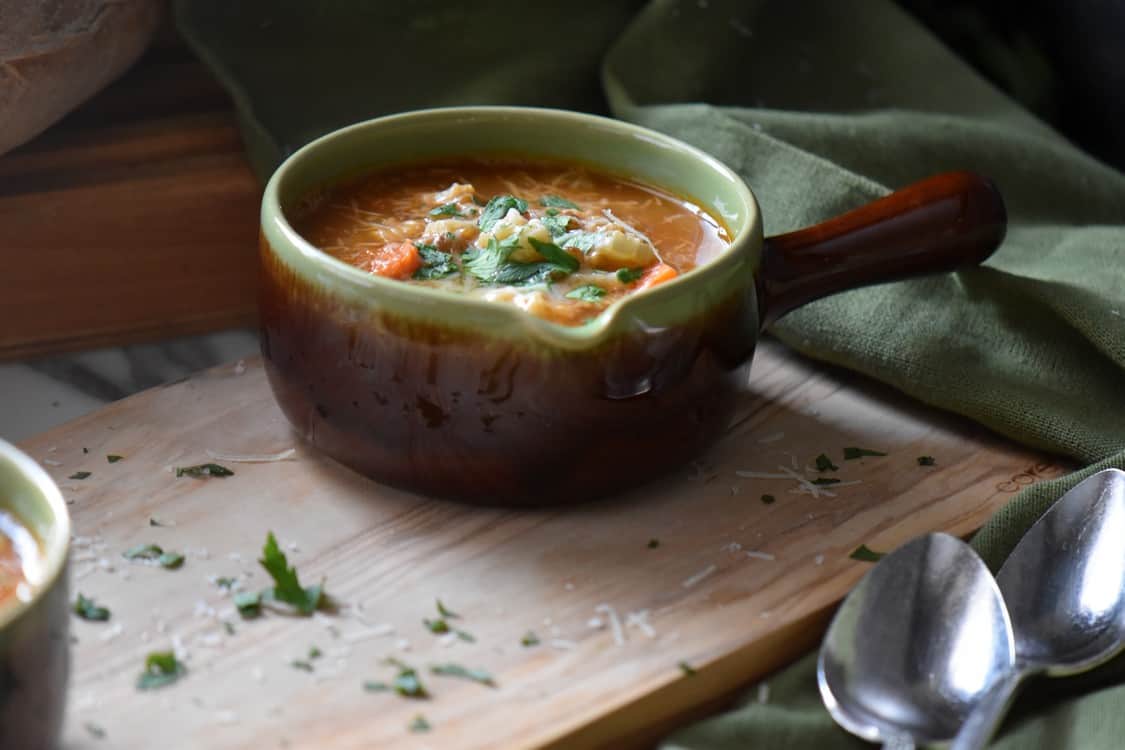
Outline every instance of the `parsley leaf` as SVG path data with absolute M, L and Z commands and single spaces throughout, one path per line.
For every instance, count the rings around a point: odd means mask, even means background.
M 106 738 L 107 734 L 106 730 L 99 725 L 91 721 L 87 721 L 83 725 L 86 730 L 94 739 L 101 740 Z
M 542 206 L 552 208 L 560 208 L 579 209 L 579 206 L 564 197 L 552 194 L 548 194 L 540 198 L 539 203 Z
M 181 567 L 185 559 L 184 555 L 180 553 L 172 551 L 162 553 L 158 558 L 158 561 L 161 566 L 167 569 L 177 569 Z
M 314 671 L 314 667 L 309 661 L 297 659 L 290 662 L 290 666 L 295 669 L 299 669 L 310 673 Z
M 457 619 L 461 616 L 450 610 L 444 606 L 440 599 L 436 599 L 436 604 L 437 610 L 443 618 L 453 619 Z
M 547 261 L 554 264 L 567 272 L 573 272 L 578 270 L 580 264 L 578 260 L 564 250 L 553 243 L 547 242 L 543 242 L 532 237 L 528 237 L 528 241 L 536 251 L 540 253 Z
M 423 264 L 413 275 L 413 279 L 424 280 L 439 279 L 457 273 L 459 269 L 451 254 L 440 251 L 437 247 L 421 243 L 414 243 L 420 254 Z
M 623 268 L 616 271 L 616 276 L 619 281 L 624 284 L 632 283 L 638 280 L 643 274 L 645 269 L 642 268 L 630 269 Z
M 858 459 L 865 456 L 874 456 L 879 457 L 888 455 L 886 453 L 857 447 L 844 447 L 844 460 L 851 460 Z
M 123 460 L 123 456 L 114 454 L 109 454 L 106 456 L 108 463 L 112 464 L 117 462 Z
M 660 546 L 660 542 L 657 538 L 653 538 L 648 541 L 647 546 L 648 549 L 655 549 Z
M 144 690 L 159 688 L 175 682 L 186 674 L 187 670 L 185 666 L 176 659 L 173 651 L 149 653 L 146 658 L 144 670 L 136 682 L 137 689 Z
M 485 206 L 478 221 L 478 225 L 483 232 L 487 232 L 513 208 L 520 214 L 527 213 L 528 205 L 526 201 L 511 195 L 499 195 L 491 198 Z
M 519 239 L 516 235 L 499 242 L 490 237 L 487 248 L 481 249 L 475 248 L 463 254 L 463 268 L 484 283 L 507 285 L 525 285 L 545 282 L 555 274 L 566 270 L 551 262 L 522 263 L 507 260 L 518 245 Z
M 92 598 L 87 598 L 78 592 L 77 598 L 73 606 L 74 613 L 84 620 L 104 622 L 110 619 L 111 613 L 109 609 L 98 605 Z
M 815 462 L 816 468 L 818 472 L 833 471 L 837 471 L 838 467 L 831 460 L 826 454 L 822 453 L 816 457 Z
M 409 731 L 416 733 L 422 733 L 430 731 L 433 727 L 423 715 L 417 714 L 408 726 Z
M 293 605 L 302 615 L 311 615 L 321 604 L 323 597 L 323 583 L 307 587 L 301 587 L 295 568 L 289 566 L 286 555 L 282 552 L 273 533 L 269 531 L 259 562 L 274 580 L 275 585 L 272 591 L 274 599 Z
M 560 238 L 559 245 L 563 248 L 574 248 L 579 250 L 584 253 L 589 253 L 597 243 L 599 235 L 595 233 L 578 230 L 574 230 L 564 235 Z
M 431 633 L 438 634 L 445 634 L 450 632 L 450 628 L 445 619 L 440 618 L 432 620 L 428 619 L 423 619 L 423 624 Z
M 598 302 L 605 296 L 606 291 L 602 288 L 592 284 L 588 284 L 574 288 L 564 296 L 567 298 L 574 299 L 586 302 Z
M 434 675 L 456 677 L 473 681 L 494 688 L 496 684 L 492 676 L 486 671 L 482 669 L 472 669 L 453 663 L 434 665 L 429 669 Z
M 69 479 L 78 480 L 84 480 L 91 476 L 93 472 L 85 471 L 78 471 L 68 477 Z
M 866 544 L 861 544 L 848 556 L 852 559 L 867 562 L 875 562 L 884 557 L 886 553 L 876 552 L 867 547 Z
M 842 480 L 835 478 L 823 477 L 819 477 L 810 481 L 812 485 L 831 485 L 839 483 Z
M 433 209 L 428 212 L 428 215 L 432 217 L 459 217 L 463 216 L 458 205 L 455 203 L 449 202 Z
M 542 218 L 541 222 L 548 230 L 552 237 L 562 237 L 567 233 L 567 229 L 573 217 L 548 211 L 547 215 Z
M 219 477 L 226 477 L 234 475 L 233 471 L 223 466 L 213 463 L 207 463 L 198 465 L 186 467 L 175 467 L 175 475 L 177 478 L 186 476 L 196 478 Z
M 251 619 L 256 617 L 261 614 L 262 596 L 262 592 L 253 592 L 245 591 L 236 593 L 233 598 L 233 602 L 239 613 L 245 619 Z
M 399 670 L 389 687 L 401 696 L 413 698 L 428 698 L 429 694 L 420 679 L 415 669 L 395 659 L 388 659 L 387 664 L 395 667 Z
M 917 461 L 918 465 L 923 466 L 934 466 L 936 462 L 935 458 L 931 456 L 918 456 Z
M 679 661 L 678 665 L 681 671 L 684 675 L 689 677 L 697 675 L 697 671 L 693 668 L 685 661 Z
M 231 590 L 237 583 L 237 579 L 233 577 L 220 577 L 215 579 L 214 580 L 214 584 L 220 588 L 227 590 Z
M 760 499 L 763 503 L 768 505 L 774 503 L 776 500 L 775 496 L 771 494 L 763 494 Z
M 540 644 L 540 640 L 536 634 L 532 631 L 528 631 L 520 640 L 521 645 L 525 647 L 532 647 Z
M 145 544 L 136 546 L 122 553 L 124 558 L 130 560 L 142 559 L 145 560 L 157 560 L 165 552 L 159 545 L 151 544 Z

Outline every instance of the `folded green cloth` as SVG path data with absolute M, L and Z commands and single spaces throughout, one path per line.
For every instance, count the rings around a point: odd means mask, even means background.
M 1027 528 L 1062 491 L 1093 470 L 1125 462 L 1125 176 L 1084 154 L 982 79 L 889 0 L 842 3 L 835 0 L 546 1 L 518 7 L 506 2 L 427 0 L 406 4 L 292 0 L 178 0 L 178 26 L 234 95 L 251 159 L 263 178 L 286 154 L 318 134 L 367 117 L 419 107 L 475 103 L 533 104 L 607 113 L 669 133 L 715 154 L 744 177 L 761 202 L 768 235 L 815 223 L 932 173 L 965 167 L 994 177 L 1008 203 L 1011 225 L 1007 240 L 986 267 L 839 294 L 794 312 L 773 327 L 772 334 L 808 356 L 863 372 L 930 404 L 965 415 L 1021 442 L 1092 464 L 1077 475 L 1033 487 L 1018 496 L 982 529 L 972 543 L 995 569 Z M 740 708 L 675 734 L 665 748 L 864 747 L 835 726 L 819 702 L 812 654 L 770 680 L 770 701 L 749 700 Z M 1125 660 L 1080 677 L 1030 686 L 996 747 L 1125 747 Z

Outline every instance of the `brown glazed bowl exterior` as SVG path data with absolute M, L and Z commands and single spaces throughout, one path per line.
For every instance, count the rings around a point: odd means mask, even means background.
M 70 537 L 70 523 L 65 503 L 57 487 L 44 470 L 29 457 L 7 442 L 0 440 L 0 509 L 14 517 L 40 542 L 41 556 L 27 573 L 32 593 L 28 601 L 8 600 L 0 605 L 0 749 L 47 750 L 56 747 L 62 726 L 69 669 L 69 604 L 66 568 Z
M 294 153 L 271 178 L 263 200 L 260 295 L 261 345 L 269 380 L 282 410 L 300 435 L 329 456 L 378 481 L 429 495 L 490 504 L 523 505 L 585 501 L 656 478 L 703 452 L 723 432 L 760 327 L 754 277 L 763 240 L 754 197 L 737 176 L 708 155 L 666 136 L 617 121 L 567 112 L 521 108 L 480 107 L 423 111 L 369 121 L 330 134 Z M 723 256 L 670 282 L 618 303 L 592 323 L 571 329 L 531 316 L 512 305 L 488 302 L 372 276 L 316 250 L 294 232 L 285 213 L 310 191 L 378 167 L 443 156 L 484 154 L 525 155 L 568 159 L 657 185 L 700 204 L 729 227 L 734 244 Z

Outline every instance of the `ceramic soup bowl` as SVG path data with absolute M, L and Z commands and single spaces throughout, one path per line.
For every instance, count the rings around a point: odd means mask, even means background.
M 18 595 L 0 599 L 0 748 L 43 750 L 56 746 L 63 718 L 68 671 L 69 599 L 65 572 L 70 534 L 70 522 L 64 501 L 56 485 L 42 468 L 12 445 L 0 440 L 0 511 L 6 535 L 10 533 L 13 520 L 24 551 L 26 586 Z
M 989 180 L 962 171 L 931 178 L 825 224 L 765 240 L 754 195 L 736 174 L 712 157 L 673 138 L 626 123 L 564 111 L 498 107 L 425 110 L 368 121 L 327 134 L 291 155 L 272 177 L 265 190 L 261 215 L 260 326 L 263 357 L 276 400 L 299 434 L 327 455 L 381 482 L 435 496 L 494 504 L 532 504 L 585 501 L 654 479 L 698 455 L 722 435 L 761 329 L 789 310 L 826 294 L 870 283 L 979 263 L 997 247 L 1006 229 L 1003 203 Z M 571 160 L 664 188 L 705 208 L 729 230 L 733 245 L 718 257 L 666 283 L 616 302 L 593 322 L 571 328 L 529 315 L 517 307 L 373 276 L 317 250 L 294 230 L 286 216 L 310 192 L 382 167 L 444 157 L 477 155 L 526 156 Z

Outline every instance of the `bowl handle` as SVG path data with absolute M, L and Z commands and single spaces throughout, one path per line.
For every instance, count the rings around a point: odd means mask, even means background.
M 960 171 L 932 176 L 857 209 L 814 226 L 765 239 L 757 285 L 761 326 L 765 327 L 793 309 L 824 296 L 860 286 L 980 264 L 998 247 L 1006 232 L 1006 209 L 994 182 L 972 172 Z

